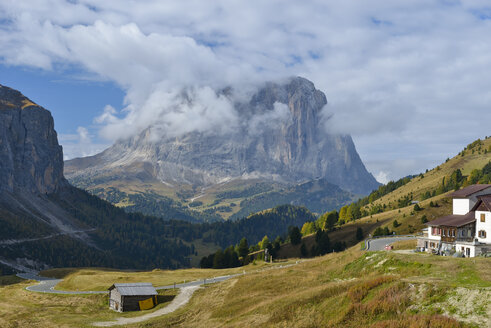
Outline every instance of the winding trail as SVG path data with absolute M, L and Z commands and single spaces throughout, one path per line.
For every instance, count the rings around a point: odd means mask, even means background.
M 156 287 L 156 290 L 180 288 L 179 294 L 174 298 L 170 304 L 163 308 L 137 317 L 127 318 L 119 318 L 114 321 L 94 322 L 94 326 L 106 327 L 120 325 L 124 325 L 142 322 L 150 319 L 174 312 L 181 307 L 187 304 L 196 290 L 200 289 L 202 285 L 216 283 L 247 274 L 245 271 L 242 273 L 210 278 L 184 283 Z M 38 276 L 36 273 L 18 273 L 18 277 L 29 280 L 35 280 L 39 282 L 38 284 L 26 287 L 26 290 L 33 292 L 56 294 L 107 294 L 107 291 L 70 291 L 56 290 L 55 286 L 63 280 Z M 303 260 L 294 263 L 283 265 L 273 265 L 269 267 L 252 271 L 253 272 L 261 272 L 274 269 L 281 269 L 293 266 L 308 260 Z
M 13 239 L 4 240 L 0 240 L 0 245 L 2 246 L 6 245 L 7 246 L 28 242 L 30 242 L 49 239 L 55 237 L 67 235 L 74 235 L 81 234 L 83 233 L 96 231 L 98 229 L 93 228 L 92 229 L 78 230 L 72 230 L 63 232 L 55 233 L 46 236 L 35 238 Z
M 130 318 L 119 318 L 114 321 L 110 321 L 98 322 L 93 323 L 94 326 L 105 327 L 119 325 L 124 325 L 142 322 L 147 320 L 167 314 L 171 313 L 188 303 L 192 296 L 194 292 L 200 288 L 200 286 L 188 286 L 180 289 L 180 293 L 175 297 L 169 305 L 161 309 L 155 311 L 151 313 L 145 314 L 141 316 Z

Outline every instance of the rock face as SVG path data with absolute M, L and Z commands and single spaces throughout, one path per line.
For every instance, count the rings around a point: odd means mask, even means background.
M 367 193 L 378 187 L 378 183 L 365 168 L 349 135 L 334 135 L 326 132 L 321 121 L 321 110 L 327 103 L 325 95 L 314 87 L 313 83 L 303 78 L 297 77 L 289 80 L 285 83 L 267 83 L 254 94 L 248 102 L 235 104 L 241 123 L 234 133 L 223 135 L 208 133 L 191 133 L 175 138 L 164 138 L 156 142 L 151 137 L 151 128 L 128 140 L 118 142 L 102 153 L 91 157 L 67 161 L 65 174 L 69 180 L 84 181 L 100 176 L 126 176 L 131 175 L 156 179 L 167 184 L 188 184 L 196 186 L 209 186 L 226 180 L 257 178 L 291 183 L 295 183 L 320 178 L 324 178 L 346 190 L 358 193 Z
M 47 194 L 55 192 L 59 188 L 67 183 L 63 176 L 63 161 L 62 148 L 58 143 L 53 120 L 50 112 L 32 102 L 17 91 L 0 85 L 0 191 L 5 190 L 11 192 L 25 192 Z

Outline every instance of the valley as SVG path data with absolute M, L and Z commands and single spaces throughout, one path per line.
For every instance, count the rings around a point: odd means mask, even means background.
M 0 281 L 0 325 L 10 327 L 30 325 L 34 327 L 64 326 L 88 327 L 97 322 L 105 325 L 121 317 L 128 326 L 201 326 L 206 327 L 289 326 L 294 322 L 297 327 L 323 326 L 342 327 L 421 327 L 480 327 L 490 321 L 490 261 L 485 257 L 466 259 L 414 253 L 415 241 L 398 241 L 394 243 L 395 252 L 379 251 L 384 240 L 365 251 L 367 237 L 386 234 L 415 235 L 430 221 L 452 212 L 452 203 L 448 196 L 453 190 L 477 183 L 490 183 L 491 177 L 491 138 L 477 139 L 454 157 L 426 172 L 380 186 L 365 197 L 342 189 L 323 178 L 288 183 L 259 178 L 249 179 L 232 179 L 209 185 L 173 185 L 138 176 L 86 179 L 70 180 L 91 192 L 73 187 L 60 173 L 56 179 L 48 174 L 63 165 L 53 129 L 48 124 L 47 138 L 13 133 L 4 135 L 13 146 L 21 142 L 24 148 L 9 147 L 8 159 L 20 157 L 29 147 L 42 149 L 45 155 L 32 157 L 33 171 L 27 172 L 21 167 L 26 163 L 13 161 L 0 172 L 5 181 L 0 198 L 0 218 L 7 229 L 0 230 L 0 266 L 3 275 Z M 108 310 L 107 296 L 102 293 L 114 282 L 150 282 L 157 286 L 188 283 L 200 279 L 216 282 L 191 291 L 166 289 L 158 291 L 162 303 L 138 320 L 139 313 L 118 314 Z M 63 291 L 98 292 L 94 294 L 37 294 L 24 288 L 32 284 L 9 275 L 18 271 L 41 272 L 45 276 L 64 279 L 55 287 Z M 49 112 L 10 89 L 2 87 L 0 91 L 8 94 L 27 108 L 11 103 L 0 111 L 6 117 L 29 114 L 29 107 L 49 121 Z M 275 261 L 267 264 L 262 258 L 265 249 L 271 250 Z M 176 298 L 182 304 L 171 312 L 165 308 Z M 245 255 L 239 258 L 240 240 L 246 238 Z M 182 268 L 202 266 L 212 254 L 210 269 Z
M 491 262 L 483 257 L 474 260 L 440 257 L 424 254 L 400 254 L 396 252 L 363 252 L 358 245 L 346 251 L 323 256 L 282 269 L 262 271 L 268 264 L 252 264 L 244 268 L 221 270 L 187 270 L 140 272 L 136 273 L 94 269 L 51 270 L 44 273 L 66 278 L 63 288 L 78 289 L 104 289 L 114 281 L 137 281 L 144 279 L 157 285 L 197 278 L 211 277 L 246 270 L 247 274 L 197 290 L 189 303 L 177 311 L 130 327 L 184 327 L 195 326 L 206 327 L 281 326 L 294 324 L 298 327 L 317 325 L 337 327 L 389 327 L 399 321 L 399 327 L 426 327 L 431 322 L 431 327 L 484 327 L 490 315 Z M 63 295 L 35 294 L 22 289 L 32 283 L 18 281 L 0 286 L 0 324 L 7 327 L 28 324 L 34 327 L 63 326 L 90 327 L 93 322 L 113 320 L 119 317 L 136 317 L 141 313 L 117 314 L 107 309 L 107 295 Z M 161 295 L 173 296 L 176 292 L 168 291 Z M 470 303 L 476 307 L 476 311 L 468 307 Z M 30 315 L 36 308 L 37 316 Z M 252 297 L 259 302 L 250 302 Z

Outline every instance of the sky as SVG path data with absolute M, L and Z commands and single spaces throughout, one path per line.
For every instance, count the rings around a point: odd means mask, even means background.
M 434 1 L 428 0 L 368 1 L 287 1 L 283 0 L 147 1 L 44 0 L 22 1 L 0 0 L 0 84 L 13 87 L 52 112 L 66 159 L 95 154 L 119 139 L 129 137 L 152 125 L 167 135 L 178 135 L 192 131 L 225 131 L 233 127 L 237 117 L 231 102 L 214 91 L 232 86 L 239 97 L 245 97 L 258 83 L 300 75 L 310 80 L 327 96 L 328 104 L 323 110 L 329 119 L 325 128 L 331 133 L 350 134 L 367 168 L 381 183 L 426 170 L 455 155 L 473 140 L 491 135 L 487 122 L 491 122 L 491 5 L 489 1 Z M 182 90 L 193 102 L 182 102 Z

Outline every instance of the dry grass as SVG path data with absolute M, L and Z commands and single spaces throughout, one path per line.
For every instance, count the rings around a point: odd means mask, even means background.
M 34 103 L 27 99 L 23 99 L 25 100 L 22 100 L 22 109 L 24 109 L 30 106 L 38 106 L 38 105 Z
M 122 271 L 118 271 L 110 269 L 87 268 L 83 269 L 56 269 L 45 271 L 41 274 L 47 276 L 59 278 L 63 277 L 64 279 L 57 287 L 57 289 L 64 290 L 79 290 L 83 291 L 92 290 L 106 290 L 114 283 L 146 282 L 150 282 L 157 286 L 171 285 L 174 283 L 179 283 L 207 279 L 211 279 L 215 277 L 232 274 L 243 273 L 244 270 L 248 272 L 265 268 L 272 266 L 263 262 L 259 262 L 256 264 L 249 264 L 248 266 L 228 269 L 202 269 L 162 270 L 158 269 L 151 271 L 136 272 Z M 277 266 L 283 264 L 273 264 Z
M 417 240 L 415 239 L 412 239 L 408 240 L 403 240 L 392 243 L 393 249 L 396 250 L 412 250 L 416 249 L 417 244 Z
M 429 322 L 434 322 L 436 327 L 467 327 L 455 319 L 435 314 L 436 310 L 428 306 L 423 309 L 411 300 L 412 288 L 423 280 L 439 292 L 432 298 L 439 297 L 443 302 L 450 282 L 459 285 L 459 275 L 463 273 L 458 259 L 429 256 L 417 254 L 411 255 L 380 253 L 363 254 L 353 248 L 346 252 L 332 254 L 303 263 L 288 269 L 242 277 L 233 282 L 227 282 L 224 290 L 215 285 L 199 292 L 187 309 L 149 323 L 149 327 L 282 327 L 396 327 L 399 322 L 404 321 L 399 327 L 434 327 Z M 491 282 L 477 279 L 470 284 L 468 288 L 481 288 Z M 490 261 L 481 263 L 486 270 L 491 269 Z M 449 268 L 457 266 L 459 267 L 449 274 Z M 376 267 L 379 262 L 384 264 Z
M 453 295 L 452 291 L 458 288 L 480 296 L 480 291 L 491 287 L 488 273 L 491 269 L 491 260 L 484 258 L 466 259 L 434 256 L 426 254 L 403 254 L 384 252 L 363 252 L 354 247 L 346 251 L 312 259 L 291 267 L 270 269 L 267 265 L 249 267 L 250 274 L 236 278 L 198 290 L 187 305 L 173 313 L 131 327 L 412 327 L 482 327 L 483 323 L 489 322 L 489 314 L 484 310 L 473 316 L 469 316 L 466 323 L 459 323 L 455 318 L 442 316 L 443 309 L 448 309 L 448 315 L 453 316 L 452 308 L 461 309 L 468 298 Z M 75 327 L 86 326 L 95 321 L 107 321 L 120 315 L 107 309 L 107 301 L 105 295 L 73 296 L 34 294 L 24 290 L 26 282 L 0 287 L 0 327 L 53 327 Z M 131 277 L 132 281 L 147 281 L 151 279 L 164 279 L 159 276 L 185 277 L 191 273 L 186 270 L 135 273 L 93 270 L 94 274 L 87 274 L 89 269 L 73 272 L 67 269 L 63 274 L 74 277 L 71 282 L 76 289 L 83 289 L 86 283 L 97 285 L 108 274 Z M 485 310 L 491 304 L 489 299 L 479 299 L 479 305 Z M 226 274 L 225 270 L 206 270 L 212 276 Z M 125 314 L 132 317 L 139 313 Z M 456 319 L 463 313 L 455 313 Z M 202 274 L 205 270 L 195 270 Z

